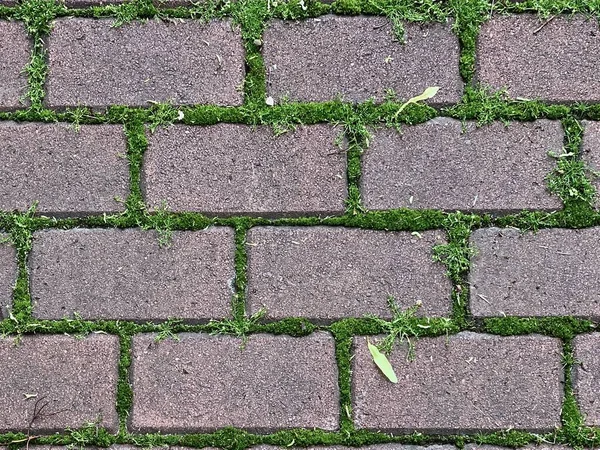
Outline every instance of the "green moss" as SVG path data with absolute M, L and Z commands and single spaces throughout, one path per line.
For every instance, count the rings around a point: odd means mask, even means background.
M 595 329 L 596 325 L 591 321 L 578 319 L 571 317 L 522 318 L 516 317 L 503 317 L 501 318 L 491 318 L 483 320 L 483 326 L 482 331 L 489 333 L 507 336 L 509 335 L 538 334 L 542 334 L 565 339 L 571 339 L 577 334 L 591 331 Z

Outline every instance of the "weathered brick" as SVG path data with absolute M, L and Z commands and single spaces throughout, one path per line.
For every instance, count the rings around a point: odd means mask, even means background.
M 405 350 L 397 349 L 388 357 L 398 377 L 397 385 L 388 381 L 373 362 L 364 337 L 354 338 L 353 377 L 352 381 L 354 421 L 357 427 L 384 431 L 442 433 L 471 433 L 513 428 L 535 432 L 551 432 L 559 425 L 563 394 L 562 379 L 561 342 L 557 339 L 535 335 L 504 337 L 464 332 L 451 337 L 423 338 L 415 343 L 415 359 L 409 362 Z
M 518 14 L 509 16 L 497 16 L 482 25 L 477 42 L 477 60 L 476 77 L 479 82 L 497 89 L 506 88 L 510 96 L 544 100 L 554 102 L 600 101 L 600 79 L 597 75 L 597 68 L 600 64 L 600 31 L 596 20 L 577 15 L 573 17 L 557 16 L 548 21 L 532 14 Z
M 251 229 L 247 237 L 248 255 L 248 303 L 251 314 L 265 307 L 269 319 L 282 319 L 286 317 L 306 317 L 316 321 L 327 322 L 347 317 L 361 317 L 367 314 L 391 317 L 387 299 L 391 294 L 402 308 L 407 308 L 422 300 L 421 314 L 429 316 L 445 316 L 451 312 L 451 284 L 445 275 L 445 266 L 432 261 L 432 249 L 435 244 L 445 243 L 445 235 L 440 231 L 423 232 L 420 236 L 405 232 L 391 232 L 335 227 L 260 227 Z
M 0 111 L 5 110 L 14 109 L 22 106 L 19 99 L 27 92 L 27 76 L 24 70 L 30 59 L 31 45 L 25 29 L 21 23 L 4 21 L 0 20 Z
M 156 208 L 164 201 L 172 211 L 186 210 L 197 211 L 210 215 L 246 214 L 267 216 L 323 214 L 328 215 L 344 213 L 347 189 L 345 152 L 334 144 L 340 130 L 326 125 L 299 127 L 296 131 L 275 137 L 270 127 L 252 128 L 244 125 L 220 124 L 206 127 L 174 126 L 160 129 L 149 136 L 149 146 L 144 159 L 142 181 L 146 200 L 151 208 Z
M 600 319 L 600 256 L 597 251 L 599 228 L 579 229 L 544 229 L 537 232 L 524 234 L 516 229 L 487 228 L 474 231 L 471 237 L 471 244 L 478 250 L 473 260 L 469 277 L 471 310 L 475 317 L 507 316 L 563 316 L 568 315 Z
M 592 121 L 583 121 L 582 123 L 584 130 L 582 148 L 582 158 L 589 168 L 596 172 L 600 172 L 600 122 Z M 600 178 L 596 176 L 590 176 L 592 182 L 597 192 L 600 191 Z M 600 208 L 600 197 L 597 194 L 595 204 L 595 208 Z
M 600 392 L 598 389 L 598 381 L 600 378 L 600 360 L 598 356 L 600 349 L 600 333 L 592 333 L 576 336 L 573 342 L 576 363 L 573 369 L 573 377 L 574 389 L 580 409 L 584 417 L 585 424 L 589 426 L 600 426 Z
M 300 338 L 269 335 L 252 335 L 242 349 L 242 340 L 229 336 L 213 336 L 202 334 L 180 334 L 179 341 L 169 340 L 155 343 L 155 335 L 138 335 L 133 338 L 133 356 L 132 369 L 133 403 L 131 426 L 135 431 L 184 432 L 196 432 L 213 430 L 227 426 L 232 426 L 260 432 L 296 427 L 335 430 L 338 426 L 339 395 L 337 389 L 338 378 L 333 338 L 324 332 Z
M 560 151 L 563 145 L 563 132 L 559 121 L 538 120 L 532 123 L 512 123 L 507 127 L 499 122 L 478 128 L 472 123 L 466 123 L 466 133 L 460 121 L 444 118 L 438 118 L 422 124 L 403 128 L 401 133 L 391 129 L 383 129 L 376 132 L 369 148 L 363 156 L 363 168 L 361 180 L 361 195 L 364 206 L 370 209 L 385 209 L 407 207 L 453 211 L 460 210 L 507 213 L 528 209 L 555 210 L 561 207 L 561 200 L 546 189 L 545 177 L 556 164 L 546 153 L 550 150 Z
M 94 334 L 82 339 L 61 335 L 22 336 L 20 343 L 16 346 L 13 338 L 0 338 L 0 378 L 2 382 L 0 417 L 0 432 L 19 431 L 28 431 L 28 427 L 36 433 L 47 433 L 80 427 L 89 422 L 97 423 L 112 432 L 118 431 L 118 418 L 115 405 L 118 373 L 119 342 L 116 336 Z M 41 410 L 34 420 L 34 410 Z M 28 399 L 26 394 L 36 395 Z
M 195 21 L 183 21 L 170 24 L 158 21 L 139 22 L 112 27 L 113 19 L 59 19 L 54 22 L 54 28 L 48 39 L 48 58 L 49 72 L 46 84 L 47 90 L 46 102 L 49 107 L 59 108 L 80 105 L 103 108 L 113 104 L 123 104 L 133 106 L 148 106 L 148 101 L 169 102 L 176 104 L 192 104 L 207 103 L 223 105 L 240 105 L 243 98 L 240 88 L 244 75 L 244 52 L 239 30 L 235 29 L 230 21 L 215 21 L 205 24 Z
M 3 309 L 10 306 L 12 302 L 12 293 L 18 274 L 18 269 L 15 249 L 8 241 L 9 235 L 0 233 L 0 320 L 2 317 L 2 313 Z
M 31 290 L 34 305 L 33 316 L 43 319 L 59 319 L 77 312 L 86 319 L 145 320 L 165 320 L 172 317 L 193 321 L 227 317 L 230 313 L 231 285 L 234 278 L 234 242 L 232 229 L 219 227 L 197 232 L 173 232 L 172 244 L 167 248 L 160 248 L 156 233 L 137 229 L 98 229 L 50 230 L 35 233 L 33 248 L 30 256 Z
M 323 16 L 298 22 L 273 20 L 265 32 L 263 52 L 267 74 L 267 92 L 277 100 L 285 98 L 302 101 L 324 101 L 334 99 L 338 94 L 348 100 L 360 102 L 372 97 L 382 101 L 387 89 L 393 89 L 400 98 L 406 99 L 422 93 L 427 87 L 437 86 L 441 89 L 429 103 L 438 105 L 458 102 L 462 93 L 463 85 L 459 72 L 459 47 L 457 38 L 451 31 L 450 24 L 436 24 L 420 25 L 409 23 L 404 24 L 406 44 L 395 39 L 390 20 L 383 17 L 364 17 Z
M 1 122 L 0 127 L 0 155 L 2 162 L 0 169 L 0 210 L 26 210 L 39 201 L 36 211 L 48 215 L 83 215 L 120 212 L 125 209 L 123 202 L 116 200 L 126 198 L 129 192 L 129 171 L 126 153 L 126 141 L 122 125 L 82 125 L 77 132 L 65 124 L 52 124 Z

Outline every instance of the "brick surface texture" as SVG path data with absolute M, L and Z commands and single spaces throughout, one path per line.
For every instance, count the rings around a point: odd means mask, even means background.
M 15 247 L 8 242 L 9 236 L 5 234 L 0 233 L 0 319 L 2 319 L 4 309 L 11 305 L 12 291 L 16 281 L 18 272 L 18 271 Z
M 324 101 L 334 99 L 338 94 L 349 101 L 363 101 L 373 97 L 382 101 L 387 89 L 393 89 L 400 98 L 407 99 L 423 92 L 428 87 L 437 85 L 441 89 L 431 103 L 436 104 L 457 103 L 462 93 L 463 85 L 459 72 L 459 43 L 449 24 L 416 25 L 408 23 L 404 24 L 406 44 L 396 40 L 390 20 L 380 17 L 355 17 L 325 16 L 298 22 L 272 21 L 265 32 L 263 53 L 267 75 L 267 92 L 276 99 L 286 98 L 303 101 Z
M 33 316 L 43 319 L 60 319 L 78 313 L 85 319 L 145 320 L 166 320 L 173 317 L 194 321 L 227 317 L 230 311 L 231 287 L 235 276 L 233 259 L 234 247 L 233 230 L 221 227 L 195 232 L 174 232 L 169 248 L 160 248 L 156 232 L 136 229 L 123 230 L 97 229 L 54 230 L 42 231 L 35 234 L 29 263 L 31 274 L 31 292 L 34 308 Z
M 15 109 L 23 106 L 19 100 L 27 92 L 27 77 L 23 71 L 29 62 L 31 47 L 25 28 L 22 24 L 15 22 L 11 22 L 0 20 L 0 111 Z
M 514 229 L 489 228 L 477 230 L 472 234 L 471 243 L 477 250 L 469 277 L 472 313 L 475 317 L 508 316 L 574 316 L 598 319 L 600 315 L 600 257 L 596 251 L 600 228 L 575 230 L 563 229 L 546 229 L 533 233 L 524 234 Z
M 47 432 L 59 431 L 68 428 L 78 428 L 89 422 L 94 422 L 114 433 L 118 430 L 118 419 L 115 405 L 116 397 L 119 345 L 117 337 L 95 334 L 80 340 L 70 336 L 24 336 L 16 346 L 13 338 L 0 338 L 0 377 L 3 387 L 0 393 L 0 432 L 21 431 Z M 36 421 L 31 421 L 37 403 L 38 410 L 42 405 L 48 404 L 41 410 L 47 414 L 36 415 Z M 33 396 L 28 400 L 25 394 Z
M 560 122 L 556 121 L 539 120 L 531 123 L 512 123 L 507 127 L 499 122 L 478 128 L 472 123 L 466 124 L 466 133 L 460 121 L 444 118 L 438 118 L 423 124 L 403 128 L 401 133 L 391 129 L 376 130 L 372 143 L 363 157 L 364 164 L 361 185 L 363 204 L 370 209 L 385 209 L 405 207 L 441 209 L 451 211 L 464 210 L 508 213 L 528 209 L 556 210 L 561 208 L 561 200 L 548 192 L 544 179 L 556 164 L 547 152 L 552 149 L 559 154 L 563 144 L 563 134 Z
M 327 333 L 315 333 L 308 337 L 296 338 L 287 336 L 253 335 L 241 350 L 242 340 L 230 336 L 180 335 L 180 341 L 168 340 L 156 343 L 153 335 L 134 336 L 132 376 L 134 391 L 131 425 L 135 431 L 185 432 L 206 431 L 228 426 L 233 426 L 263 432 L 277 429 L 301 427 L 334 430 L 338 427 L 339 401 L 337 389 L 337 371 L 334 353 L 334 340 Z
M 582 158 L 589 168 L 593 171 L 600 173 L 600 122 L 583 121 L 584 130 L 582 148 Z M 595 176 L 590 177 L 597 192 L 600 187 L 600 177 Z M 600 208 L 600 198 L 596 197 L 595 208 Z
M 415 361 L 407 361 L 406 352 L 398 350 L 391 354 L 390 360 L 398 377 L 398 384 L 391 384 L 375 366 L 363 337 L 355 337 L 352 379 L 354 419 L 357 427 L 389 431 L 411 432 L 415 431 L 445 433 L 495 430 L 513 428 L 538 432 L 549 432 L 559 425 L 563 393 L 561 351 L 561 342 L 557 339 L 540 336 L 524 336 L 504 337 L 464 332 L 454 336 L 422 339 L 415 344 Z
M 422 301 L 421 314 L 429 316 L 448 316 L 451 309 L 451 286 L 442 264 L 432 262 L 432 247 L 446 242 L 442 232 L 424 232 L 418 237 L 407 232 L 401 233 L 333 227 L 261 227 L 250 230 L 247 241 L 248 253 L 248 302 L 250 313 L 255 313 L 265 306 L 269 318 L 306 317 L 315 320 L 331 321 L 347 317 L 361 317 L 367 314 L 390 317 L 391 313 L 387 303 L 388 296 L 393 296 L 403 309 Z
M 577 336 L 573 341 L 576 363 L 573 370 L 574 386 L 574 390 L 586 424 L 590 426 L 600 426 L 600 393 L 598 389 L 598 381 L 600 378 L 600 361 L 597 356 L 600 350 L 600 333 L 592 333 Z

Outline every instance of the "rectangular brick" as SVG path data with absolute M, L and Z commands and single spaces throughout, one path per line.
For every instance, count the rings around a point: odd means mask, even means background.
M 326 430 L 336 430 L 338 426 L 339 405 L 338 378 L 333 337 L 325 333 L 316 333 L 307 337 L 297 338 L 281 335 L 252 335 L 242 349 L 242 339 L 229 336 L 215 336 L 203 334 L 180 334 L 179 341 L 167 340 L 155 344 L 154 335 L 138 335 L 133 338 L 132 386 L 133 390 L 132 429 L 141 432 L 181 433 L 212 431 L 229 425 L 257 432 L 265 432 L 293 428 L 320 428 Z
M 596 172 L 600 172 L 600 122 L 594 121 L 581 121 L 584 129 L 582 148 L 582 159 L 588 166 L 592 170 Z M 600 188 L 600 178 L 592 174 L 590 177 L 597 193 Z M 595 207 L 600 209 L 600 196 L 597 195 L 595 201 Z
M 506 88 L 511 97 L 521 97 L 556 102 L 600 101 L 600 79 L 597 75 L 597 69 L 600 64 L 600 32 L 597 20 L 579 15 L 573 17 L 557 16 L 548 21 L 533 14 L 519 14 L 508 16 L 497 16 L 482 25 L 477 42 L 477 59 L 476 78 L 479 82 L 497 89 Z
M 4 309 L 11 306 L 12 302 L 13 287 L 14 287 L 18 276 L 17 255 L 14 247 L 9 241 L 10 236 L 6 234 L 0 233 L 0 319 L 2 319 Z
M 600 318 L 600 256 L 597 251 L 600 228 L 579 229 L 543 229 L 534 234 L 512 229 L 487 228 L 474 231 L 471 237 L 471 244 L 478 250 L 472 261 L 472 268 L 469 276 L 471 309 L 474 317 L 513 316 L 570 316 Z
M 113 19 L 71 19 L 57 19 L 48 40 L 48 72 L 46 104 L 53 108 L 81 105 L 102 108 L 115 104 L 134 106 L 148 106 L 150 101 L 190 104 L 208 103 L 228 106 L 241 104 L 244 97 L 240 88 L 244 78 L 244 53 L 240 31 L 229 21 L 214 21 L 209 23 L 187 20 L 170 23 L 159 21 L 136 22 L 117 27 L 112 27 Z
M 0 111 L 7 110 L 11 110 L 22 106 L 20 99 L 27 91 L 27 76 L 24 71 L 26 66 L 30 60 L 31 44 L 24 26 L 20 23 L 0 20 Z
M 270 216 L 323 214 L 330 215 L 343 213 L 347 191 L 345 152 L 334 144 L 340 130 L 326 125 L 303 126 L 292 132 L 276 137 L 270 127 L 253 128 L 249 126 L 225 123 L 206 127 L 174 126 L 159 129 L 149 136 L 149 147 L 145 154 L 142 177 L 144 195 L 150 208 L 157 208 L 164 200 L 171 211 L 189 210 L 211 215 L 251 215 Z
M 2 122 L 0 126 L 0 157 L 2 161 L 0 168 L 0 210 L 27 210 L 35 202 L 39 202 L 36 211 L 41 214 L 62 216 L 67 215 L 81 216 L 105 213 L 116 213 L 126 210 L 123 202 L 129 193 L 129 170 L 126 156 L 126 140 L 122 125 L 82 125 L 77 132 L 69 124 L 50 124 Z
M 405 349 L 398 348 L 390 355 L 389 359 L 398 377 L 397 385 L 388 381 L 373 362 L 364 337 L 355 337 L 352 376 L 354 422 L 357 427 L 389 432 L 474 433 L 510 429 L 549 433 L 559 426 L 563 393 L 562 378 L 561 343 L 558 339 L 534 335 L 506 337 L 464 332 L 450 337 L 424 338 L 415 343 L 415 360 L 408 361 Z
M 573 376 L 574 390 L 580 410 L 584 417 L 585 425 L 590 426 L 600 426 L 600 392 L 598 388 L 598 381 L 600 378 L 600 360 L 598 357 L 600 350 L 600 333 L 578 335 L 573 341 L 574 349 L 574 354 L 576 363 L 573 368 Z
M 335 227 L 318 227 L 258 227 L 250 230 L 247 239 L 248 263 L 248 287 L 247 298 L 250 314 L 266 307 L 268 319 L 282 319 L 286 317 L 305 317 L 320 322 L 328 322 L 348 317 L 363 317 L 366 313 L 388 318 L 392 316 L 387 301 L 388 296 L 392 295 L 403 309 L 422 301 L 421 314 L 429 316 L 446 316 L 451 312 L 451 282 L 446 278 L 444 265 L 432 261 L 432 247 L 446 242 L 443 232 L 435 231 L 422 232 L 420 237 L 407 232 L 391 232 Z
M 234 242 L 232 229 L 219 227 L 201 231 L 175 231 L 170 248 L 160 248 L 156 232 L 137 229 L 97 229 L 51 230 L 36 232 L 29 263 L 31 275 L 31 293 L 34 305 L 33 316 L 42 319 L 59 319 L 77 313 L 87 319 L 110 319 L 114 320 L 159 321 L 174 317 L 190 321 L 205 321 L 211 318 L 226 318 L 230 313 L 233 281 L 235 277 L 234 264 Z
M 393 89 L 400 98 L 406 99 L 422 93 L 427 87 L 436 86 L 441 88 L 429 104 L 442 105 L 458 102 L 462 94 L 463 84 L 459 72 L 459 43 L 449 24 L 404 24 L 406 44 L 395 39 L 390 20 L 383 17 L 365 17 L 324 16 L 302 21 L 272 21 L 265 31 L 263 53 L 267 75 L 267 92 L 277 100 L 284 98 L 301 101 L 328 101 L 341 95 L 344 99 L 359 102 L 373 97 L 382 101 L 387 89 Z
M 93 334 L 83 339 L 62 335 L 23 336 L 16 346 L 13 338 L 0 338 L 0 379 L 2 383 L 0 417 L 0 432 L 21 431 L 26 432 L 31 425 L 31 432 L 40 433 L 62 432 L 67 428 L 78 428 L 90 422 L 96 423 L 114 433 L 118 431 L 118 418 L 115 405 L 117 388 L 119 347 L 119 342 L 116 336 Z M 32 422 L 36 408 L 39 413 Z M 27 399 L 26 394 L 36 396 Z
M 403 127 L 402 134 L 392 129 L 382 129 L 375 132 L 371 145 L 363 156 L 363 168 L 361 180 L 361 197 L 365 207 L 377 210 L 407 207 L 411 208 L 440 209 L 452 212 L 458 210 L 480 212 L 513 213 L 526 209 L 554 210 L 560 209 L 562 204 L 559 198 L 549 193 L 546 187 L 545 178 L 555 166 L 554 160 L 546 153 L 551 149 L 559 153 L 563 146 L 563 132 L 559 121 L 540 120 L 530 123 L 512 123 L 507 126 L 499 122 L 477 128 L 474 123 L 463 124 L 459 121 L 446 118 L 438 118 L 419 125 Z

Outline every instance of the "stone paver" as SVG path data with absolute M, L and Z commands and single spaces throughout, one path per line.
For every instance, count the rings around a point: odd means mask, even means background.
M 34 305 L 33 316 L 43 319 L 59 319 L 77 312 L 86 319 L 145 320 L 165 320 L 172 317 L 193 321 L 228 317 L 231 308 L 232 284 L 235 277 L 233 229 L 219 227 L 197 232 L 174 232 L 170 248 L 160 248 L 156 232 L 135 229 L 75 229 L 70 231 L 50 230 L 35 233 L 33 248 L 29 262 L 31 274 L 31 293 Z
M 551 432 L 559 425 L 563 393 L 562 380 L 561 344 L 558 339 L 534 335 L 526 336 L 504 337 L 464 332 L 451 337 L 423 338 L 415 343 L 415 360 L 408 361 L 404 349 L 396 349 L 389 358 L 399 379 L 397 384 L 390 383 L 374 364 L 364 337 L 356 337 L 354 341 L 353 376 L 352 382 L 354 419 L 357 427 L 385 431 L 443 433 L 461 433 L 482 432 L 509 428 L 537 432 Z
M 497 16 L 482 25 L 477 42 L 477 81 L 495 88 L 506 88 L 511 96 L 555 102 L 600 101 L 600 79 L 597 75 L 597 68 L 600 64 L 600 29 L 596 20 L 578 15 L 571 17 L 562 16 L 554 17 L 548 22 L 533 14 L 520 14 L 509 16 Z
M 30 58 L 31 45 L 24 26 L 20 23 L 0 20 L 0 111 L 18 108 L 23 106 L 19 100 L 27 92 L 27 76 L 23 71 L 29 62 Z
M 286 97 L 292 100 L 309 101 L 327 101 L 340 95 L 346 100 L 363 101 L 373 97 L 382 100 L 387 89 L 393 89 L 400 98 L 406 99 L 422 93 L 429 86 L 439 86 L 440 90 L 430 103 L 439 105 L 458 102 L 462 93 L 463 85 L 459 72 L 459 47 L 457 37 L 452 33 L 450 24 L 419 25 L 404 23 L 406 44 L 402 44 L 395 39 L 390 20 L 383 17 L 364 17 L 325 16 L 297 22 L 272 21 L 265 31 L 263 52 L 267 74 L 267 92 L 277 100 Z
M 89 422 L 96 423 L 114 433 L 118 431 L 118 419 L 115 405 L 118 373 L 119 343 L 117 336 L 93 334 L 83 339 L 62 335 L 23 336 L 20 343 L 16 346 L 13 338 L 0 338 L 0 378 L 2 382 L 0 393 L 0 432 L 27 431 L 29 425 L 34 433 L 48 433 L 69 428 L 78 428 Z M 36 404 L 41 413 L 32 421 Z M 27 399 L 26 394 L 36 396 Z
M 420 238 L 408 232 L 401 233 L 334 227 L 258 227 L 250 230 L 247 239 L 248 263 L 248 289 L 247 300 L 251 314 L 266 306 L 267 318 L 306 317 L 323 323 L 347 317 L 362 317 L 367 314 L 392 317 L 386 299 L 392 295 L 403 309 L 422 301 L 421 314 L 429 316 L 449 315 L 451 308 L 451 285 L 445 274 L 445 266 L 432 261 L 433 245 L 445 243 L 445 234 L 440 231 L 422 232 Z
M 574 390 L 578 401 L 579 407 L 585 419 L 585 424 L 589 426 L 600 426 L 600 392 L 597 387 L 600 381 L 600 361 L 598 357 L 600 349 L 600 333 L 592 333 L 578 336 L 573 340 L 576 365 L 575 363 L 573 373 Z
M 18 210 L 25 211 L 38 201 L 36 212 L 48 215 L 70 215 L 79 216 L 106 213 L 114 213 L 126 210 L 123 203 L 129 192 L 129 170 L 126 156 L 126 141 L 122 125 L 82 125 L 77 132 L 69 124 L 53 124 L 1 122 L 0 127 L 0 209 L 9 211 Z
M 432 445 L 428 446 L 404 445 L 397 443 L 392 443 L 388 444 L 382 444 L 368 445 L 360 447 L 363 450 L 456 450 L 456 447 L 449 445 Z M 350 450 L 354 447 L 347 447 L 339 445 L 340 446 L 318 446 L 306 447 L 306 450 Z M 251 450 L 272 450 L 282 448 L 280 447 L 269 445 L 260 445 L 249 448 Z M 291 450 L 300 450 L 301 447 L 291 447 Z
M 339 410 L 338 380 L 333 337 L 324 333 L 316 333 L 307 337 L 297 338 L 286 336 L 252 335 L 243 350 L 241 339 L 228 336 L 212 336 L 201 334 L 180 334 L 180 341 L 166 340 L 155 344 L 155 335 L 138 335 L 133 338 L 132 384 L 133 388 L 133 408 L 131 418 L 131 429 L 142 432 L 157 431 L 166 433 L 207 431 L 228 426 L 233 426 L 260 432 L 266 432 L 284 428 L 321 428 L 327 430 L 337 430 Z
M 3 310 L 11 305 L 12 301 L 12 293 L 18 274 L 17 257 L 15 248 L 7 240 L 11 237 L 8 235 L 0 232 L 0 320 L 3 316 Z
M 596 172 L 600 173 L 600 122 L 586 121 L 581 121 L 584 129 L 582 148 L 582 158 L 587 164 L 590 169 Z M 587 176 L 589 176 L 598 193 L 600 189 L 600 178 L 593 174 Z M 595 207 L 600 209 L 600 196 L 596 196 Z
M 541 444 L 539 445 L 529 445 L 520 448 L 523 450 L 570 450 L 570 447 L 559 445 L 548 445 Z M 484 445 L 468 444 L 464 446 L 464 450 L 507 450 L 507 447 L 503 447 L 491 445 Z M 510 1 L 516 1 L 512 0 Z
M 81 105 L 102 108 L 112 104 L 123 104 L 133 106 L 149 106 L 149 101 L 170 102 L 177 104 L 195 104 L 206 103 L 222 105 L 241 105 L 243 97 L 240 88 L 244 75 L 244 52 L 239 29 L 234 28 L 230 21 L 215 21 L 205 24 L 195 21 L 180 21 L 171 24 L 160 21 L 136 22 L 117 27 L 112 26 L 112 19 L 60 19 L 54 22 L 54 27 L 48 39 L 48 59 L 49 71 L 46 84 L 47 92 L 46 103 L 49 107 L 58 108 Z
M 544 179 L 555 165 L 555 161 L 547 154 L 550 149 L 559 153 L 563 145 L 563 132 L 559 121 L 540 120 L 530 123 L 512 123 L 507 127 L 500 122 L 478 128 L 472 123 L 466 123 L 466 133 L 460 121 L 446 118 L 438 118 L 422 124 L 410 127 L 403 127 L 401 134 L 393 129 L 383 129 L 376 131 L 371 144 L 363 156 L 363 168 L 361 180 L 361 191 L 363 204 L 366 208 L 375 210 L 406 207 L 441 209 L 453 212 L 459 210 L 511 213 L 526 209 L 556 210 L 562 207 L 560 199 L 549 192 Z
M 164 200 L 171 211 L 198 211 L 210 215 L 258 215 L 267 216 L 323 214 L 328 215 L 344 213 L 347 190 L 345 152 L 334 144 L 341 130 L 327 125 L 305 126 L 275 138 L 270 127 L 253 128 L 245 125 L 221 124 L 206 127 L 174 126 L 160 129 L 149 135 L 149 148 L 145 154 L 142 177 L 145 198 L 151 208 L 159 207 Z
M 562 229 L 543 229 L 534 234 L 530 233 L 524 234 L 515 229 L 488 228 L 474 231 L 471 237 L 471 244 L 477 249 L 469 276 L 471 309 L 474 317 L 508 316 L 561 316 L 568 315 L 600 319 L 600 256 L 597 251 L 600 228 L 591 228 L 578 230 Z

